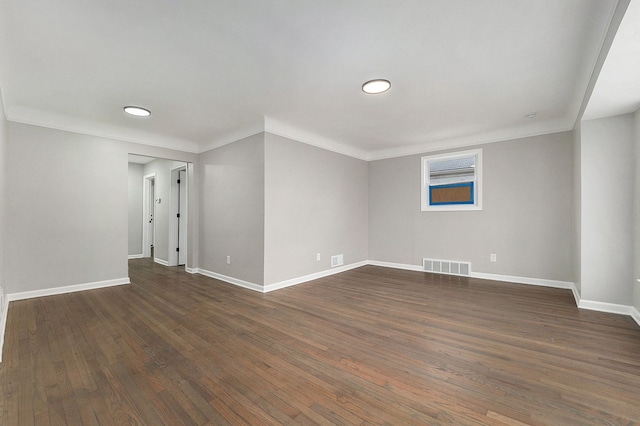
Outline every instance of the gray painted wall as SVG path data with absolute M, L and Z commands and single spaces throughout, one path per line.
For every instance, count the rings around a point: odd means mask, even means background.
M 479 146 L 483 149 L 483 211 L 422 212 L 420 208 L 421 155 L 416 155 L 369 162 L 369 256 L 371 260 L 416 265 L 421 265 L 423 257 L 467 261 L 472 262 L 472 271 L 511 276 L 573 282 L 572 250 L 573 238 L 573 146 L 572 132 L 567 132 Z M 497 263 L 490 262 L 490 253 L 497 253 Z
M 186 268 L 199 268 L 199 249 L 200 237 L 199 233 L 200 201 L 200 185 L 197 173 L 199 169 L 199 159 L 194 163 L 187 163 L 188 195 L 188 218 L 187 227 L 188 239 L 187 244 L 188 248 Z
M 122 278 L 127 276 L 126 254 L 127 250 L 127 167 L 126 152 L 115 144 L 107 144 L 88 136 L 13 123 L 9 123 L 8 173 L 15 178 L 8 187 L 8 215 L 12 223 L 7 231 L 7 243 L 12 249 L 7 252 L 8 270 L 8 289 L 10 293 Z
M 176 159 L 193 162 L 197 156 L 193 154 L 34 126 L 8 122 L 8 174 L 13 177 L 10 185 L 6 185 L 7 213 L 6 247 L 13 248 L 6 253 L 6 293 L 14 293 L 102 281 L 127 277 L 128 237 L 128 153 Z
M 154 194 L 156 200 L 161 199 L 160 203 L 156 202 L 154 212 L 155 230 L 154 257 L 162 260 L 166 262 L 169 260 L 169 226 L 171 205 L 170 201 L 171 195 L 171 169 L 187 165 L 183 162 L 163 159 L 156 159 L 144 165 L 143 176 L 155 173 L 155 185 Z
M 368 260 L 368 169 L 367 162 L 335 153 L 266 132 L 265 137 L 265 285 L 276 283 L 330 269 L 330 255 L 344 254 L 344 265 Z M 316 253 L 321 253 L 321 261 L 316 260 Z
M 626 115 L 594 120 L 583 121 L 581 125 L 581 168 L 582 180 L 581 201 L 581 297 L 585 300 L 626 305 L 632 304 L 633 285 L 634 245 L 634 202 L 635 156 L 633 115 Z
M 143 215 L 143 164 L 128 163 L 128 255 L 142 255 L 142 237 Z
M 640 108 L 634 115 L 634 131 L 635 159 L 635 200 L 634 223 L 635 227 L 634 248 L 634 264 L 635 262 L 634 275 L 635 280 L 633 287 L 633 305 L 640 313 L 640 284 L 637 280 L 640 276 Z
M 7 204 L 6 200 L 7 172 L 7 147 L 8 143 L 7 128 L 7 123 L 3 103 L 0 101 L 0 333 L 4 333 L 4 328 L 1 320 L 6 301 L 6 277 L 5 262 L 6 226 L 7 218 L 6 214 Z M 2 358 L 1 350 L 2 346 L 0 343 L 0 361 Z M 4 339 L 4 334 L 0 338 L 1 343 Z M 0 99 L 2 99 L 2 95 L 0 92 Z
M 572 254 L 574 283 L 579 295 L 581 292 L 581 206 L 582 204 L 581 197 L 581 129 L 580 122 L 578 122 L 573 131 L 573 165 L 574 169 L 573 184 L 573 212 L 574 218 Z
M 7 138 L 0 130 L 0 191 L 6 191 L 0 199 L 0 235 L 6 249 L 4 267 L 0 262 L 0 283 L 8 294 L 127 277 L 128 231 L 128 153 L 174 159 L 190 163 L 189 265 L 262 285 L 274 283 L 327 269 L 330 254 L 345 253 L 345 264 L 367 259 L 419 265 L 422 257 L 469 260 L 477 272 L 566 281 L 573 281 L 577 265 L 583 299 L 640 306 L 640 291 L 629 265 L 638 265 L 640 235 L 629 233 L 635 220 L 632 196 L 634 173 L 638 166 L 638 114 L 582 123 L 582 138 L 569 132 L 484 145 L 484 210 L 479 212 L 420 212 L 420 154 L 367 163 L 270 134 L 259 134 L 198 155 L 0 120 L 7 128 Z M 490 252 L 498 254 L 498 263 L 489 262 Z M 317 251 L 323 256 L 320 262 L 314 261 Z M 226 265 L 226 255 L 232 256 L 232 265 Z M 611 192 L 609 181 L 620 187 Z M 573 170 L 578 160 L 582 171 Z M 574 225 L 581 231 L 574 235 Z
M 199 159 L 200 204 L 199 227 L 199 268 L 259 285 L 264 285 L 264 211 L 265 207 L 264 194 L 265 183 L 264 178 L 264 134 L 260 133 L 230 144 L 200 154 Z M 231 264 L 227 264 L 226 257 L 231 255 Z

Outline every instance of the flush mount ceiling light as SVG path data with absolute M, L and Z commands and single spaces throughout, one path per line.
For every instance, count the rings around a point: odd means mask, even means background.
M 125 106 L 124 109 L 125 112 L 131 115 L 141 117 L 147 117 L 151 115 L 150 111 L 144 108 L 133 106 Z
M 385 92 L 390 89 L 391 85 L 390 81 L 383 79 L 376 79 L 367 82 L 362 85 L 362 89 L 364 93 L 371 94 L 377 94 Z

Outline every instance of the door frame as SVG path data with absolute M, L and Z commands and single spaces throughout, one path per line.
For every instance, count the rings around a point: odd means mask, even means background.
M 156 172 L 143 176 L 143 236 L 142 240 L 143 248 L 142 252 L 144 257 L 151 257 L 150 230 L 152 229 L 155 240 L 156 234 L 156 230 L 155 197 L 155 191 L 153 199 L 151 196 L 151 189 L 156 180 Z M 154 216 L 151 228 L 149 222 L 150 211 L 153 211 Z M 153 257 L 155 261 L 156 250 L 154 250 Z
M 189 182 L 187 168 L 188 163 L 183 165 L 170 169 L 171 186 L 170 184 L 170 212 L 168 244 L 169 251 L 168 258 L 168 266 L 178 266 L 179 262 L 179 254 L 175 250 L 179 243 L 179 229 L 177 215 L 180 210 L 180 201 L 178 180 L 180 171 L 185 171 L 185 184 L 183 188 L 186 199 L 186 212 L 180 212 L 180 217 L 185 219 L 185 228 L 188 229 L 189 206 Z M 189 238 L 188 230 L 185 241 L 185 247 L 180 247 L 180 251 L 185 250 L 185 257 L 186 261 L 184 266 L 186 267 L 189 253 L 187 248 Z

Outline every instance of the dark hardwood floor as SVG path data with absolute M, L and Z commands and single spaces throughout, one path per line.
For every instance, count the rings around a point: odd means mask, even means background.
M 570 291 L 437 275 L 368 266 L 265 295 L 141 259 L 129 261 L 132 285 L 11 302 L 0 374 L 0 425 L 45 424 L 57 425 L 352 424 L 391 424 L 624 425 L 640 423 L 640 327 L 628 317 L 577 309 Z

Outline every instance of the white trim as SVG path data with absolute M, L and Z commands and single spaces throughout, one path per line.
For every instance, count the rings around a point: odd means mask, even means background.
M 173 249 L 179 246 L 179 224 L 176 220 L 180 207 L 179 187 L 178 182 L 181 170 L 185 172 L 185 178 L 184 189 L 187 199 L 186 203 L 187 207 L 187 212 L 182 212 L 185 221 L 188 221 L 188 188 L 187 163 L 183 164 L 170 169 L 169 213 L 168 230 L 168 266 L 178 266 L 180 254 Z M 180 250 L 184 250 L 188 259 L 188 234 L 186 240 L 187 240 L 186 247 L 180 247 Z M 186 227 L 188 228 L 188 223 Z
M 203 269 L 199 268 L 184 268 L 189 273 L 196 273 L 216 279 L 241 287 L 262 293 L 266 293 L 278 290 L 336 274 L 367 265 L 370 261 L 363 261 L 335 268 L 275 283 L 264 286 L 224 275 Z
M 421 157 L 421 211 L 474 211 L 482 210 L 483 176 L 482 170 L 483 156 L 483 151 L 481 147 L 477 149 L 451 152 L 443 154 L 427 155 Z M 462 157 L 470 157 L 474 155 L 476 159 L 475 163 L 474 194 L 474 204 L 463 204 L 429 205 L 429 190 L 430 180 L 429 163 L 433 161 L 438 161 L 454 159 Z
M 153 179 L 155 185 L 156 181 L 156 173 L 154 172 L 143 176 L 143 217 L 142 252 L 144 257 L 151 257 L 149 227 L 149 221 L 150 211 L 149 207 L 151 187 L 150 181 Z M 154 215 L 152 224 L 153 228 L 154 240 L 156 239 L 156 219 L 155 215 L 156 211 L 155 202 L 155 188 L 154 190 L 154 200 L 152 201 L 153 205 Z M 156 254 L 154 250 L 154 258 Z
M 636 308 L 632 306 L 631 308 L 631 312 L 630 316 L 634 319 L 636 323 L 640 326 L 640 311 Z
M 375 161 L 413 155 L 424 154 L 446 150 L 457 149 L 461 149 L 484 145 L 552 134 L 571 131 L 575 128 L 575 123 L 568 124 L 558 122 L 552 124 L 553 127 L 545 129 L 527 129 L 515 131 L 515 129 L 508 129 L 505 131 L 481 134 L 477 134 L 467 137 L 447 139 L 443 139 L 395 148 L 375 150 L 367 152 L 367 161 Z
M 264 286 L 263 292 L 266 293 L 307 282 L 329 276 L 367 265 L 369 261 L 362 261 L 342 266 L 295 278 L 267 285 Z
M 149 146 L 198 154 L 198 143 L 194 141 L 169 137 L 156 132 L 152 133 L 144 131 L 130 131 L 123 132 L 121 128 L 114 126 L 105 126 L 95 122 L 86 123 L 86 121 L 60 114 L 53 114 L 26 107 L 12 107 L 10 116 L 6 117 L 7 121 L 25 124 L 84 135 Z
M 423 266 L 417 265 L 405 264 L 386 262 L 369 260 L 367 263 L 368 265 L 384 267 L 398 269 L 413 271 L 421 272 L 425 272 L 422 267 Z
M 476 278 L 497 281 L 516 283 L 549 287 L 564 289 L 571 289 L 574 293 L 574 298 L 577 290 L 574 283 L 562 281 L 535 278 L 512 276 L 473 272 L 470 275 L 471 278 Z M 403 264 L 369 260 L 367 263 L 368 265 L 385 267 L 421 272 L 428 272 L 423 270 L 422 265 Z
M 154 256 L 154 262 L 164 266 L 169 266 L 169 265 L 168 261 L 159 258 L 155 258 Z
M 581 297 L 576 285 L 574 282 L 571 289 L 574 297 L 574 299 L 577 307 L 579 305 Z
M 534 278 L 491 274 L 486 273 L 472 272 L 470 276 L 472 278 L 539 286 L 571 290 L 577 307 L 583 309 L 626 315 L 631 316 L 640 326 L 640 311 L 632 306 L 585 300 L 580 299 L 580 294 L 575 283 L 564 281 Z M 382 262 L 369 260 L 367 264 L 375 266 L 387 267 L 412 271 L 424 272 L 421 266 L 417 265 Z
M 37 290 L 7 294 L 7 301 L 14 301 L 62 294 L 108 287 L 122 285 L 131 283 L 129 277 L 87 283 L 74 285 Z
M 258 284 L 253 283 L 239 279 L 227 276 L 210 271 L 203 269 L 199 268 L 195 268 L 191 270 L 197 272 L 189 272 L 192 273 L 198 273 L 205 276 L 219 280 L 244 288 L 263 293 L 263 286 Z
M 331 139 L 309 132 L 274 119 L 270 117 L 264 117 L 264 132 L 294 140 L 299 142 L 350 157 L 366 161 L 370 159 L 367 151 L 342 143 L 339 141 Z
M 143 258 L 144 257 L 143 254 L 135 254 L 133 255 L 128 255 L 128 260 L 135 259 Z
M 8 316 L 9 298 L 2 294 L 3 303 L 1 307 L 2 311 L 0 313 L 1 317 L 0 318 L 0 333 L 1 331 L 0 340 L 0 364 L 2 361 L 3 347 L 6 328 Z
M 228 133 L 208 142 L 200 143 L 198 153 L 199 154 L 236 142 L 246 139 L 259 134 L 264 133 L 264 124 L 261 124 L 255 127 L 249 126 L 247 128 L 234 132 Z
M 590 300 L 581 299 L 577 307 L 584 309 L 609 313 L 619 314 L 632 316 L 632 311 L 633 307 L 625 305 L 594 301 Z
M 258 292 L 265 293 L 281 289 L 368 265 L 419 272 L 423 272 L 421 265 L 415 265 L 368 260 L 351 264 L 264 286 L 198 268 L 190 268 L 185 266 L 185 272 L 192 274 L 199 274 Z M 631 316 L 640 327 L 640 313 L 637 308 L 630 306 L 593 301 L 581 300 L 577 288 L 574 283 L 562 281 L 480 273 L 475 272 L 470 276 L 474 278 L 550 287 L 572 290 L 578 308 Z M 2 352 L 8 315 L 9 302 L 19 300 L 103 288 L 120 285 L 130 284 L 130 278 L 122 278 L 54 288 L 7 294 L 0 315 L 0 362 L 2 362 Z M 158 259 L 154 259 L 158 263 L 165 262 Z
M 476 272 L 472 272 L 470 276 L 473 278 L 514 283 L 548 287 L 573 290 L 576 285 L 572 282 L 535 278 L 514 276 L 502 275 Z

